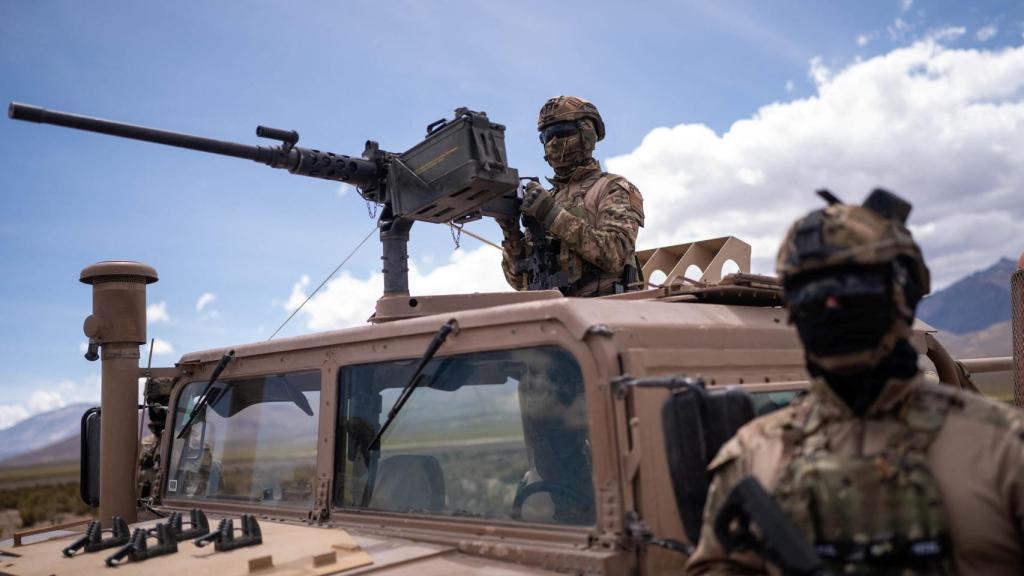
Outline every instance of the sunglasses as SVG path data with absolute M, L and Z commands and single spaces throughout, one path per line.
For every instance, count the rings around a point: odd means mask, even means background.
M 564 121 L 551 124 L 542 129 L 539 136 L 541 142 L 545 144 L 554 138 L 563 138 L 577 135 L 579 131 L 575 121 Z

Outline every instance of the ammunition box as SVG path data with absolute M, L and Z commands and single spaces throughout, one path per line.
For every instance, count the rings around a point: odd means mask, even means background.
M 392 194 L 392 202 L 395 215 L 415 220 L 442 223 L 474 215 L 484 204 L 503 196 L 514 196 L 518 181 L 518 171 L 508 166 L 504 137 L 504 126 L 490 121 L 485 113 L 459 108 L 453 120 L 442 120 L 428 126 L 428 135 L 423 141 L 391 161 L 387 185 Z

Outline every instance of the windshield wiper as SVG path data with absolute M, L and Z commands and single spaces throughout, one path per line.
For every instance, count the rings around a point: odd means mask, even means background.
M 379 444 L 382 436 L 397 416 L 413 392 L 419 386 L 421 373 L 443 344 L 448 336 L 456 327 L 455 319 L 449 319 L 436 333 L 426 349 L 409 381 L 403 388 L 395 403 L 390 410 L 386 419 L 367 447 L 367 454 L 379 450 Z
M 379 452 L 381 438 L 420 383 L 423 370 L 444 343 L 450 333 L 458 327 L 455 319 L 450 319 L 442 325 L 427 347 L 408 383 L 404 386 L 396 401 L 390 410 L 385 421 L 367 446 L 364 455 L 364 460 L 368 468 L 367 483 L 363 492 L 362 507 L 368 507 L 371 498 L 376 475 L 376 460 L 372 460 L 372 453 Z
M 215 404 L 220 398 L 228 387 L 226 386 L 219 390 L 216 398 L 212 399 L 210 397 L 211 388 L 216 382 L 222 372 L 233 358 L 235 354 L 235 350 L 230 350 L 227 354 L 223 355 L 211 374 L 211 377 L 203 391 L 200 400 L 193 410 L 182 429 L 177 435 L 177 439 L 183 438 L 186 433 L 197 419 L 200 414 L 205 412 L 205 408 L 209 405 Z

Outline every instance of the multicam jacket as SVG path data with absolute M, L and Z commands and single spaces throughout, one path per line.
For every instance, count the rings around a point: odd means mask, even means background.
M 569 177 L 550 179 L 557 204 L 563 209 L 551 225 L 549 235 L 560 240 L 559 263 L 569 276 L 570 286 L 565 295 L 588 296 L 613 293 L 612 285 L 622 280 L 624 267 L 635 258 L 635 244 L 638 231 L 644 222 L 643 199 L 638 189 L 622 176 L 601 172 L 599 163 L 594 162 L 576 169 Z M 503 270 L 509 284 L 518 290 L 527 289 L 525 278 L 515 273 L 516 263 L 524 257 L 531 242 L 528 231 L 522 239 L 506 236 L 503 246 Z
M 142 438 L 139 449 L 139 464 L 138 481 L 139 497 L 147 497 L 152 496 L 155 492 L 155 487 L 157 483 L 157 475 L 159 468 L 159 459 L 160 438 L 151 433 Z
M 827 450 L 834 456 L 850 455 L 850 459 L 879 456 L 898 436 L 907 434 L 906 411 L 922 397 L 944 399 L 947 408 L 926 449 L 926 466 L 939 492 L 948 523 L 955 574 L 1012 575 L 1024 570 L 1024 412 L 971 393 L 925 382 L 919 375 L 911 380 L 891 380 L 863 419 L 855 416 L 821 379 L 813 382 L 810 394 L 786 408 L 757 419 L 746 425 L 724 446 L 709 467 L 714 476 L 708 498 L 701 538 L 687 566 L 687 574 L 779 574 L 752 553 L 727 555 L 714 535 L 713 520 L 733 484 L 752 474 L 772 493 L 778 497 L 778 488 L 801 446 L 791 440 L 812 425 L 826 440 Z

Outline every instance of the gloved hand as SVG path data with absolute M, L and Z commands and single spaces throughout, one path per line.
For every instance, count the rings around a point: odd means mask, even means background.
M 539 184 L 531 181 L 527 186 L 525 192 L 522 205 L 522 211 L 528 215 L 543 223 L 547 229 L 549 228 L 561 210 L 554 198 L 554 195 Z

